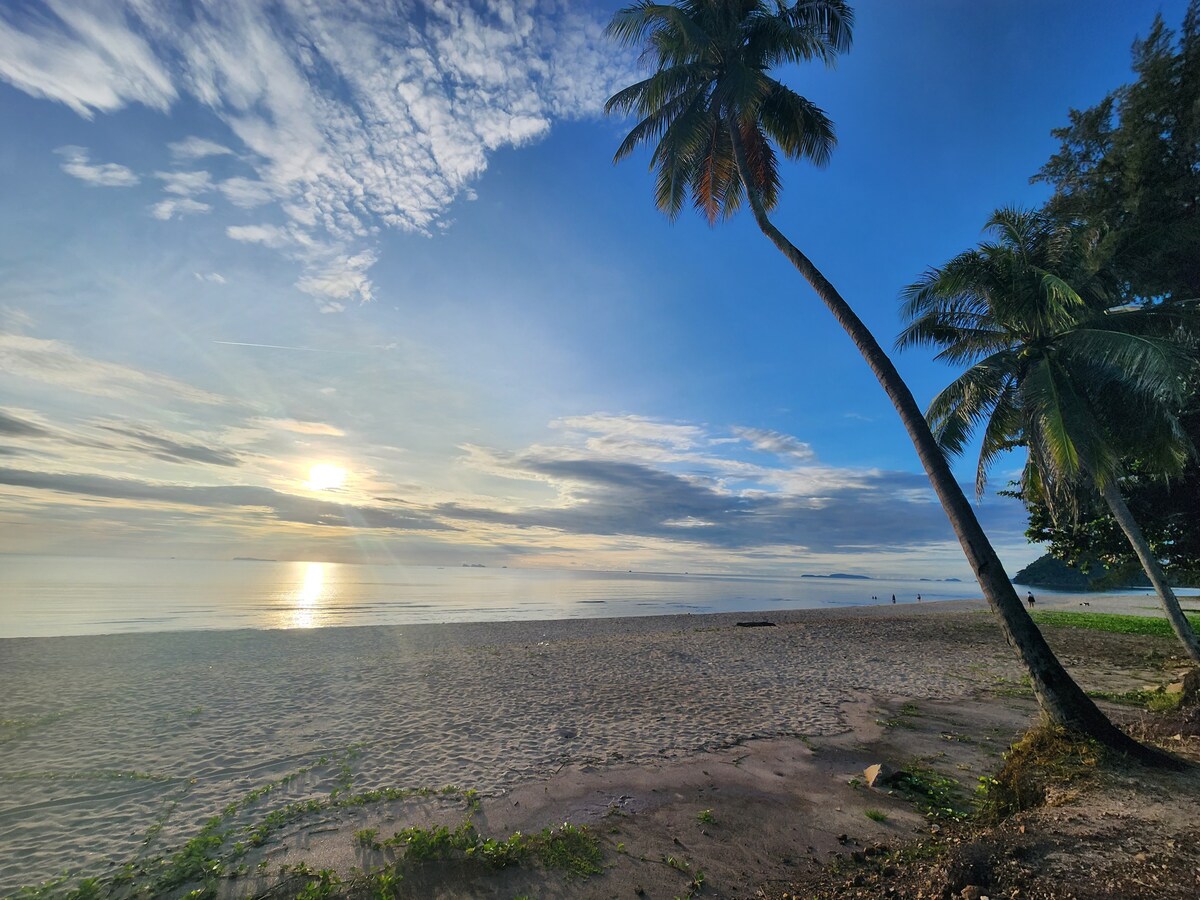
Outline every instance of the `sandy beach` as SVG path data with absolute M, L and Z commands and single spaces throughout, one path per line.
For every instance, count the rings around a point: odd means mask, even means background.
M 573 772 L 576 794 L 565 810 L 578 823 L 595 825 L 617 804 L 637 804 L 635 789 L 582 803 L 584 780 L 611 771 L 650 792 L 657 769 L 666 783 L 695 761 L 717 763 L 735 747 L 788 757 L 803 768 L 809 741 L 842 737 L 845 747 L 861 746 L 878 711 L 908 700 L 955 708 L 996 682 L 1019 680 L 1019 669 L 982 602 L 965 602 L 747 614 L 275 631 L 196 632 L 0 640 L 0 896 L 61 873 L 104 874 L 123 864 L 171 853 L 212 817 L 247 835 L 271 813 L 302 802 L 396 788 L 427 792 L 453 786 L 438 797 L 414 795 L 348 809 L 329 808 L 265 835 L 251 863 L 331 856 L 354 865 L 351 833 L 369 825 L 387 834 L 407 824 L 460 817 L 464 791 L 479 792 L 483 818 L 497 827 L 531 827 L 514 798 Z M 1034 711 L 1025 700 L 999 730 L 1023 727 Z M 526 799 L 527 816 L 564 817 L 563 806 L 539 808 Z M 776 627 L 739 628 L 737 621 L 769 619 Z M 788 796 L 801 803 L 805 785 L 790 783 Z M 1103 681 L 1100 668 L 1084 679 Z

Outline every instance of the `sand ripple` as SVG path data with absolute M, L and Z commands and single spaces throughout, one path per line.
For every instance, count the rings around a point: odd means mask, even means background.
M 986 672 L 1012 670 L 990 617 L 935 611 L 932 603 L 923 609 L 773 612 L 778 628 L 737 628 L 731 615 L 277 631 L 200 632 L 0 640 L 0 895 L 67 869 L 94 871 L 147 854 L 155 856 L 193 836 L 200 823 L 255 790 L 307 768 L 244 816 L 337 791 L 454 785 L 492 793 L 552 772 L 567 762 L 661 758 L 772 734 L 830 734 L 844 729 L 843 705 L 864 695 L 943 699 L 964 695 Z M 931 628 L 945 635 L 946 653 L 929 653 Z

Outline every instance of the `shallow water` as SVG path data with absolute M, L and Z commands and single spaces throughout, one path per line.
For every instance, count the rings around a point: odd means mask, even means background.
M 894 592 L 900 602 L 981 597 L 975 583 L 901 580 L 699 575 L 683 573 L 628 573 L 592 571 L 385 565 L 377 566 L 311 562 L 217 561 L 0 556 L 0 637 L 16 637 L 245 628 L 265 629 L 408 623 L 588 618 L 689 613 L 732 612 L 862 605 L 888 601 Z
M 873 596 L 914 603 L 918 593 L 929 600 L 978 596 L 975 585 L 936 582 L 605 572 L 560 570 L 414 566 L 376 566 L 306 562 L 150 560 L 0 556 L 0 635 L 11 637 L 232 628 L 305 628 L 342 625 L 580 618 L 855 605 L 875 602 Z

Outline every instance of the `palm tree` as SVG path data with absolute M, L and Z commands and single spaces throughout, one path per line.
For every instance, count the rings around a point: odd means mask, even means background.
M 1000 454 L 1017 446 L 1028 449 L 1021 487 L 1025 494 L 1046 501 L 1053 512 L 1067 504 L 1080 486 L 1097 490 L 1125 534 L 1157 592 L 1172 628 L 1192 660 L 1200 663 L 1200 644 L 1120 491 L 1121 457 L 1133 453 L 1158 474 L 1179 474 L 1193 450 L 1176 417 L 1187 395 L 1187 378 L 1196 360 L 1168 331 L 1182 311 L 1120 307 L 1115 287 L 1107 282 L 1096 236 L 1060 225 L 1042 213 L 1002 209 L 987 222 L 997 240 L 960 254 L 941 268 L 932 269 L 905 291 L 908 325 L 897 341 L 898 346 L 928 345 L 941 348 L 938 359 L 972 366 L 933 400 L 926 414 L 938 443 L 950 456 L 960 453 L 978 426 L 984 427 L 975 488 L 981 496 L 990 463 Z
M 652 145 L 651 168 L 657 170 L 656 203 L 669 217 L 676 218 L 688 196 L 710 222 L 731 215 L 746 198 L 759 228 L 803 276 L 854 343 L 897 410 L 990 605 L 998 615 L 1006 640 L 1017 652 L 1028 670 L 1038 702 L 1050 720 L 1145 758 L 1150 752 L 1116 729 L 1064 670 L 1025 610 L 905 382 L 869 330 L 818 268 L 776 228 L 767 214 L 778 202 L 780 184 L 776 146 L 788 159 L 807 159 L 819 165 L 829 157 L 835 142 L 832 124 L 824 112 L 768 74 L 775 65 L 817 60 L 831 65 L 851 44 L 853 14 L 845 0 L 802 0 L 791 5 L 763 0 L 679 0 L 672 6 L 643 1 L 617 11 L 608 27 L 609 34 L 628 46 L 641 46 L 656 66 L 652 75 L 610 97 L 605 110 L 637 115 L 638 121 L 615 154 L 618 162 L 640 145 Z

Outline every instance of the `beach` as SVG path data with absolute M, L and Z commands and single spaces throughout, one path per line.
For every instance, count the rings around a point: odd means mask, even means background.
M 172 853 L 215 816 L 234 834 L 248 834 L 273 811 L 312 801 L 314 814 L 263 835 L 252 862 L 296 859 L 297 851 L 354 858 L 351 835 L 368 824 L 381 830 L 458 815 L 479 803 L 496 828 L 515 823 L 512 797 L 572 772 L 579 779 L 619 771 L 648 790 L 656 767 L 717 761 L 733 747 L 807 758 L 808 741 L 828 739 L 861 746 L 879 710 L 906 701 L 960 707 L 997 682 L 1016 683 L 1022 672 L 982 602 L 961 602 L 741 614 L 282 630 L 242 630 L 0 640 L 0 720 L 0 896 L 63 872 L 103 875 L 126 863 Z M 595 825 L 612 806 L 595 800 L 566 808 L 575 823 Z M 1017 702 L 1001 730 L 1023 727 L 1035 713 L 1028 699 Z M 1094 664 L 1084 682 L 1142 678 Z M 328 801 L 390 790 L 381 802 L 342 806 Z M 563 820 L 564 808 L 547 808 L 545 825 Z M 790 796 L 803 797 L 804 784 L 789 783 Z M 744 621 L 771 621 L 772 627 L 742 627 Z

